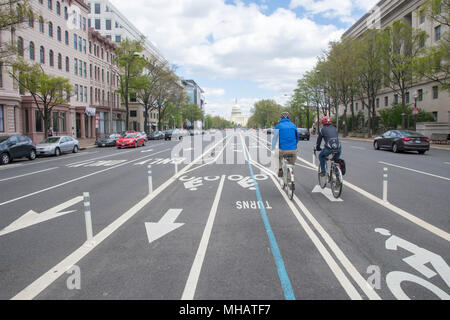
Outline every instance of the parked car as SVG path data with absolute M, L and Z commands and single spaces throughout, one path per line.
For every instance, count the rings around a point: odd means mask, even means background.
M 383 149 L 389 149 L 396 153 L 402 151 L 416 151 L 420 154 L 423 154 L 430 149 L 430 139 L 419 133 L 414 131 L 404 130 L 391 130 L 386 132 L 382 135 L 375 138 L 373 145 L 376 150 Z
M 146 132 L 145 131 L 142 131 L 138 133 L 143 136 L 146 142 L 147 140 L 148 142 L 148 136 Z
M 154 132 L 150 134 L 149 139 L 150 140 L 159 140 L 164 139 L 165 136 L 163 132 L 161 131 L 154 131 Z
M 49 137 L 40 142 L 36 147 L 37 153 L 38 156 L 45 155 L 52 155 L 59 156 L 63 153 L 71 152 L 76 153 L 78 152 L 80 148 L 79 141 L 69 136 L 52 136 L 54 137 Z
M 309 141 L 310 139 L 310 133 L 308 129 L 304 128 L 298 128 L 299 139 L 301 140 L 305 140 Z
M 116 142 L 116 146 L 118 149 L 128 147 L 132 147 L 136 148 L 140 146 L 145 146 L 145 138 L 137 132 L 130 132 L 123 135 L 119 138 L 118 138 Z
M 171 135 L 171 139 L 176 140 L 181 140 L 185 137 L 190 135 L 190 134 L 187 130 L 181 129 L 174 129 Z
M 0 136 L 0 163 L 5 165 L 11 162 L 15 159 L 19 158 L 28 157 L 29 160 L 34 160 L 36 157 L 36 147 L 30 138 L 24 135 L 17 134 L 15 135 L 6 135 Z
M 119 137 L 120 139 L 120 134 L 109 134 L 105 135 L 104 135 L 97 139 L 96 144 L 99 147 L 103 147 L 116 146 L 116 142 Z
M 164 131 L 164 140 L 171 140 L 172 138 L 172 134 L 174 130 L 171 129 L 169 130 Z

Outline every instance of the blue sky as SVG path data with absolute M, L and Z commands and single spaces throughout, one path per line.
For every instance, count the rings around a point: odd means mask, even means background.
M 282 104 L 286 102 L 296 85 L 296 80 L 313 67 L 317 58 L 327 47 L 329 41 L 338 40 L 344 31 L 376 4 L 377 0 L 183 0 L 133 0 L 133 7 L 129 6 L 125 1 L 111 0 L 115 6 L 147 36 L 171 63 L 177 65 L 177 74 L 183 78 L 195 80 L 205 91 L 206 113 L 228 117 L 236 97 L 244 114 L 250 115 L 250 110 L 254 103 L 261 99 L 273 99 Z

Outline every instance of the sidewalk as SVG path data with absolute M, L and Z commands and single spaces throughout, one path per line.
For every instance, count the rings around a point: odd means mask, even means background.
M 78 139 L 80 146 L 80 150 L 84 150 L 94 148 L 96 147 L 95 142 L 96 139 L 95 138 L 81 139 L 82 138 Z
M 450 151 L 450 144 L 444 145 L 446 144 L 430 144 L 430 149 L 443 150 L 445 150 Z M 345 138 L 341 135 L 340 134 L 340 139 L 345 140 L 363 141 L 368 142 L 373 142 L 374 140 L 374 138 L 363 138 L 349 137 L 345 137 Z

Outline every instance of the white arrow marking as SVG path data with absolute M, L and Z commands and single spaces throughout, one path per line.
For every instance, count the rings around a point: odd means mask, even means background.
M 312 191 L 312 193 L 321 193 L 327 198 L 331 201 L 334 202 L 342 202 L 343 200 L 339 198 L 337 200 L 332 194 L 332 192 L 330 188 L 327 188 L 323 189 L 318 185 L 316 185 Z
M 160 220 L 159 222 L 155 223 L 150 222 L 146 222 L 145 225 L 149 243 L 150 243 L 160 238 L 182 226 L 185 223 L 175 223 L 175 221 L 182 211 L 184 209 L 169 209 L 166 213 Z
M 141 153 L 144 153 L 153 151 L 153 149 L 149 149 L 145 150 L 142 150 Z
M 200 177 L 188 181 L 184 183 L 185 188 L 191 190 L 197 190 L 197 188 L 203 185 L 202 178 Z
M 83 197 L 79 196 L 68 201 L 55 207 L 45 211 L 39 214 L 32 210 L 31 210 L 22 216 L 0 231 L 0 236 L 37 224 L 69 213 L 75 212 L 77 210 L 72 210 L 63 212 L 59 212 L 61 211 L 83 201 Z

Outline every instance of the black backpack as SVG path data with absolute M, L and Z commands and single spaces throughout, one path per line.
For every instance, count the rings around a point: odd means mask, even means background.
M 339 166 L 341 170 L 343 176 L 344 175 L 346 174 L 346 165 L 344 160 L 342 159 L 337 160 L 336 162 Z

